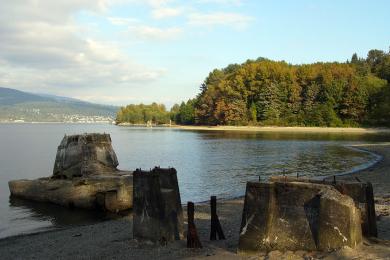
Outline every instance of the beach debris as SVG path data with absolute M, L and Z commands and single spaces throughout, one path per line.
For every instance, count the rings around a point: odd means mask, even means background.
M 140 241 L 150 241 L 154 243 L 160 243 L 160 245 L 165 245 L 169 242 L 182 239 L 184 238 L 183 221 L 183 216 L 180 196 L 176 170 L 173 168 L 165 168 L 156 167 L 150 171 L 145 171 L 138 169 L 133 173 L 134 183 L 133 195 L 134 199 L 133 214 L 133 237 Z
M 72 208 L 99 209 L 112 212 L 117 212 L 130 209 L 133 201 L 132 197 L 133 181 L 131 172 L 121 171 L 116 168 L 118 164 L 117 158 L 111 144 L 111 139 L 109 134 L 87 133 L 79 135 L 65 135 L 58 147 L 52 176 L 41 178 L 34 180 L 14 180 L 9 182 L 9 188 L 12 196 L 43 202 L 49 202 Z
M 187 205 L 188 226 L 187 237 L 187 248 L 202 248 L 202 245 L 200 241 L 196 227 L 194 221 L 194 203 L 192 202 L 188 202 Z
M 373 187 L 370 182 L 362 182 L 359 178 L 357 182 L 353 181 L 340 180 L 336 182 L 338 183 L 323 180 L 323 181 L 306 178 L 302 178 L 298 180 L 291 177 L 283 178 L 283 181 L 295 182 L 297 181 L 301 182 L 323 184 L 327 185 L 331 185 L 344 195 L 348 195 L 350 197 L 354 200 L 355 204 L 360 210 L 361 214 L 362 226 L 362 230 L 363 236 L 368 237 L 377 237 L 378 233 L 377 231 L 375 205 Z M 282 179 L 280 176 L 272 176 L 269 181 L 281 181 Z
M 224 240 L 226 239 L 221 226 L 217 213 L 216 209 L 217 207 L 216 196 L 211 196 L 210 202 L 211 210 L 211 223 L 210 240 L 216 240 L 218 234 L 218 239 L 220 240 Z
M 280 181 L 260 182 L 247 182 L 246 192 L 240 232 L 238 253 L 243 254 L 251 254 L 263 251 L 285 250 L 312 250 L 329 251 L 346 246 L 353 248 L 362 242 L 362 236 L 360 212 L 351 197 L 342 194 L 331 185 L 293 181 L 289 182 L 283 175 Z

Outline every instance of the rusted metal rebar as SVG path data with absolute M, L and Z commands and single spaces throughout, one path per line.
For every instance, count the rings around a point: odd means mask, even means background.
M 202 245 L 199 239 L 196 227 L 194 221 L 194 203 L 192 202 L 188 202 L 187 207 L 188 223 L 187 242 L 187 248 L 202 248 Z
M 218 236 L 219 240 L 223 240 L 226 239 L 223 232 L 218 216 L 216 212 L 216 196 L 211 196 L 210 202 L 211 208 L 211 225 L 210 240 L 216 240 L 218 234 Z

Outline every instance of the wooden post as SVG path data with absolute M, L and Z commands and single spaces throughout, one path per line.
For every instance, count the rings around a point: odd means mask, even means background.
M 367 224 L 367 232 L 370 236 L 377 237 L 378 237 L 377 227 L 376 222 L 375 203 L 373 193 L 373 187 L 371 183 L 372 182 L 367 182 L 366 191 L 366 211 L 368 223 Z M 365 231 L 364 229 L 363 232 Z
M 187 242 L 187 248 L 202 248 L 202 245 L 200 241 L 198 236 L 196 227 L 194 221 L 194 203 L 192 202 L 188 202 L 187 207 L 188 223 Z
M 216 196 L 211 196 L 210 202 L 211 208 L 211 225 L 210 240 L 216 240 L 217 234 L 218 234 L 219 241 L 220 240 L 224 240 L 225 238 L 220 222 L 218 216 L 216 212 Z

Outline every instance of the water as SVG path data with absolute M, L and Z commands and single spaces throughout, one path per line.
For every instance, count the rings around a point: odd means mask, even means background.
M 120 169 L 134 170 L 136 168 L 149 169 L 155 166 L 167 167 L 171 166 L 177 169 L 181 195 L 183 203 L 189 200 L 197 202 L 207 200 L 210 195 L 227 198 L 243 195 L 245 191 L 245 183 L 249 180 L 257 180 L 259 175 L 263 178 L 273 174 L 286 174 L 314 176 L 328 175 L 349 171 L 373 160 L 375 156 L 343 147 L 348 144 L 363 142 L 390 141 L 390 135 L 335 134 L 273 133 L 192 131 L 164 128 L 145 128 L 119 127 L 111 125 L 51 124 L 0 124 L 0 237 L 39 231 L 72 225 L 87 224 L 98 222 L 111 217 L 99 212 L 64 208 L 50 204 L 31 202 L 18 199 L 10 199 L 7 182 L 12 179 L 26 178 L 31 179 L 51 175 L 57 147 L 65 133 L 70 134 L 89 132 L 105 132 L 111 134 L 113 145 L 118 157 Z

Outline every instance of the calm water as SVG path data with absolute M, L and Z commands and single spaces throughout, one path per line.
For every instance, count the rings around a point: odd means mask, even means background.
M 166 167 L 171 166 L 177 168 L 181 195 L 183 204 L 188 200 L 203 201 L 208 199 L 211 194 L 226 198 L 243 195 L 245 191 L 245 183 L 249 180 L 255 180 L 260 175 L 265 177 L 274 174 L 280 174 L 321 175 L 326 175 L 349 171 L 375 159 L 372 155 L 348 149 L 344 145 L 366 141 L 374 142 L 381 141 L 390 141 L 390 136 L 386 135 L 305 134 L 271 133 L 255 133 L 190 131 L 162 128 L 147 129 L 143 128 L 121 127 L 110 125 L 50 124 L 0 124 L 0 237 L 44 230 L 72 225 L 92 223 L 111 217 L 98 212 L 82 210 L 72 210 L 49 204 L 30 202 L 18 199 L 10 199 L 7 181 L 12 179 L 33 178 L 51 175 L 57 147 L 65 133 L 70 134 L 89 132 L 103 132 L 110 133 L 120 164 L 118 168 L 132 170 L 136 168 L 148 169 L 157 166 Z

